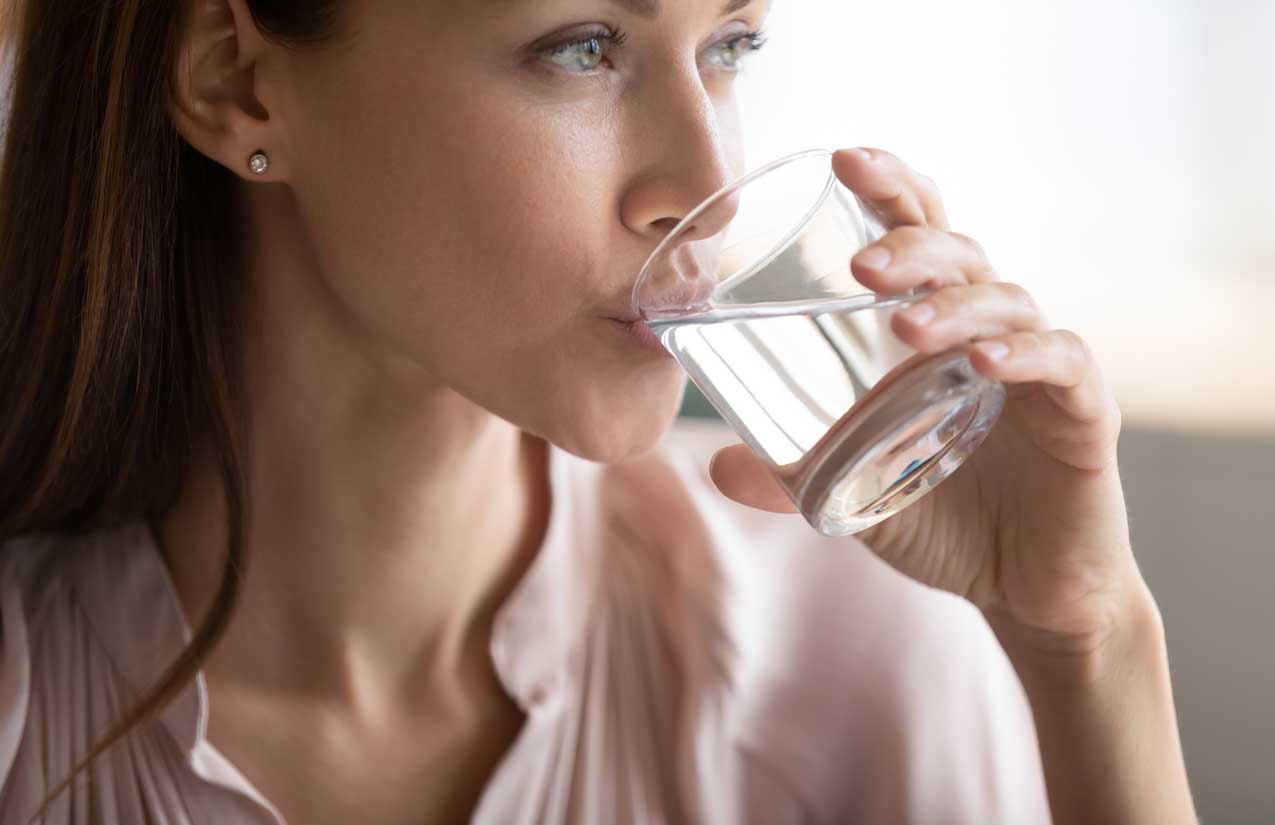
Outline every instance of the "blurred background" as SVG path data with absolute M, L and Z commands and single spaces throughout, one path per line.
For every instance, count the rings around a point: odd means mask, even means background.
M 1275 823 L 1275 353 L 1275 4 L 1272 0 L 964 0 L 894 0 L 888 3 L 778 0 L 765 28 L 770 39 L 739 80 L 752 165 L 804 148 L 868 146 L 887 149 L 939 182 L 954 229 L 981 241 L 1003 279 L 1020 283 L 1034 295 L 1054 326 L 1074 329 L 1092 344 L 1125 414 L 1120 459 L 1136 554 L 1164 613 L 1185 752 L 1200 815 L 1209 825 Z M 716 415 L 691 386 L 683 414 Z

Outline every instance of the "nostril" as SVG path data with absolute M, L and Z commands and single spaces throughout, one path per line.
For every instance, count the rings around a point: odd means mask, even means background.
M 659 231 L 661 237 L 666 236 L 674 230 L 680 221 L 680 219 L 671 217 L 666 217 L 654 221 L 653 224 Z

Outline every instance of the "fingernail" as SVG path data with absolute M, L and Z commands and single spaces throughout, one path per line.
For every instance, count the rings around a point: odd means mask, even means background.
M 918 325 L 922 325 L 927 323 L 935 317 L 935 309 L 929 303 L 916 303 L 901 312 L 901 315 L 911 322 Z
M 865 149 L 861 148 L 856 148 L 849 150 L 853 153 L 867 161 L 871 162 L 873 159 L 872 155 Z
M 884 269 L 890 262 L 892 257 L 889 250 L 880 246 L 873 246 L 860 252 L 855 258 L 859 265 L 869 269 L 878 270 Z
M 978 350 L 991 361 L 1002 361 L 1009 353 L 1009 347 L 1004 343 L 997 341 L 985 341 L 975 345 Z

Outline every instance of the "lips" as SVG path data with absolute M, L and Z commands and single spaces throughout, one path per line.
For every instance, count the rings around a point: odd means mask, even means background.
M 671 353 L 646 323 L 641 321 L 621 323 L 622 328 L 633 342 L 638 344 L 641 348 L 664 357 L 671 357 Z
M 694 282 L 680 281 L 674 286 L 660 291 L 653 297 L 649 294 L 641 296 L 645 308 L 661 311 L 700 308 L 707 305 L 707 300 L 713 291 L 715 285 L 702 280 Z M 612 313 L 606 317 L 626 323 L 641 320 L 643 316 L 633 313 L 630 294 L 623 310 Z

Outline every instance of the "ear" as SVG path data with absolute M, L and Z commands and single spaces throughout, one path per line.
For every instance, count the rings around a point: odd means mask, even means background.
M 285 181 L 288 161 L 279 124 L 263 103 L 259 62 L 268 46 L 255 24 L 243 0 L 185 0 L 190 3 L 185 12 L 168 94 L 168 111 L 179 133 L 197 150 L 249 181 Z M 262 175 L 251 172 L 249 158 L 260 150 L 269 158 L 268 168 Z

